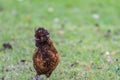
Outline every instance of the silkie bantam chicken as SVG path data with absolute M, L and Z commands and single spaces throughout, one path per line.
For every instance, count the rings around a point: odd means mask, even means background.
M 39 29 L 35 30 L 35 46 L 36 46 L 33 56 L 33 65 L 35 69 L 37 74 L 36 75 L 34 79 L 35 80 L 40 80 L 40 75 L 45 75 L 47 80 L 49 80 L 49 78 L 53 71 L 57 66 L 59 62 L 60 58 L 59 54 L 58 53 L 53 44 L 52 40 L 51 40 L 49 35 L 50 35 L 48 31 L 46 29 L 42 28 L 37 28 Z

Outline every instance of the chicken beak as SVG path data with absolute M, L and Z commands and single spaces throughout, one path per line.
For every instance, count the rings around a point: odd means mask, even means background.
M 46 34 L 47 38 L 51 37 L 48 35 L 47 35 Z

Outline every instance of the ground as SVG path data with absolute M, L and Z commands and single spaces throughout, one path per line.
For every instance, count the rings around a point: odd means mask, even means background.
M 119 6 L 120 0 L 103 0 L 105 1 L 99 0 L 63 0 L 65 1 L 59 0 L 0 0 L 0 80 L 31 80 L 36 74 L 32 64 L 32 56 L 35 48 L 34 41 L 34 30 L 38 27 L 43 27 L 47 29 L 50 33 L 52 39 L 58 51 L 61 56 L 61 60 L 57 68 L 53 73 L 50 78 L 50 80 L 120 80 L 120 43 L 120 4 Z M 10 43 L 13 49 L 8 49 L 2 50 L 2 43 Z M 42 78 L 46 78 L 43 75 Z

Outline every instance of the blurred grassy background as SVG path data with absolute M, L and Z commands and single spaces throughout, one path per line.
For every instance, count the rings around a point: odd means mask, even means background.
M 34 51 L 34 29 L 38 27 L 44 27 L 49 30 L 52 39 L 57 49 L 61 56 L 61 61 L 59 65 L 50 78 L 50 80 L 120 80 L 120 43 L 120 4 L 119 6 L 120 0 L 103 0 L 105 1 L 99 0 L 64 0 L 66 1 L 58 0 L 33 0 L 35 1 L 29 0 L 0 0 L 0 49 L 3 43 L 8 42 L 12 45 L 13 49 L 11 50 L 6 50 L 0 51 L 0 80 L 31 80 L 34 76 L 36 74 L 33 68 L 32 63 L 32 55 Z

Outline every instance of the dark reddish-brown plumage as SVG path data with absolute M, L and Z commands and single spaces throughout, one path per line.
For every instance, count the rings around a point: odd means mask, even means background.
M 35 32 L 35 44 L 36 46 L 33 57 L 33 64 L 35 69 L 37 73 L 37 75 L 35 79 L 36 80 L 38 80 L 39 77 L 38 76 L 42 75 L 46 75 L 46 76 L 48 79 L 55 68 L 56 68 L 59 62 L 59 55 L 52 42 L 50 38 L 49 39 L 49 34 L 47 30 L 43 28 L 38 28 Z

